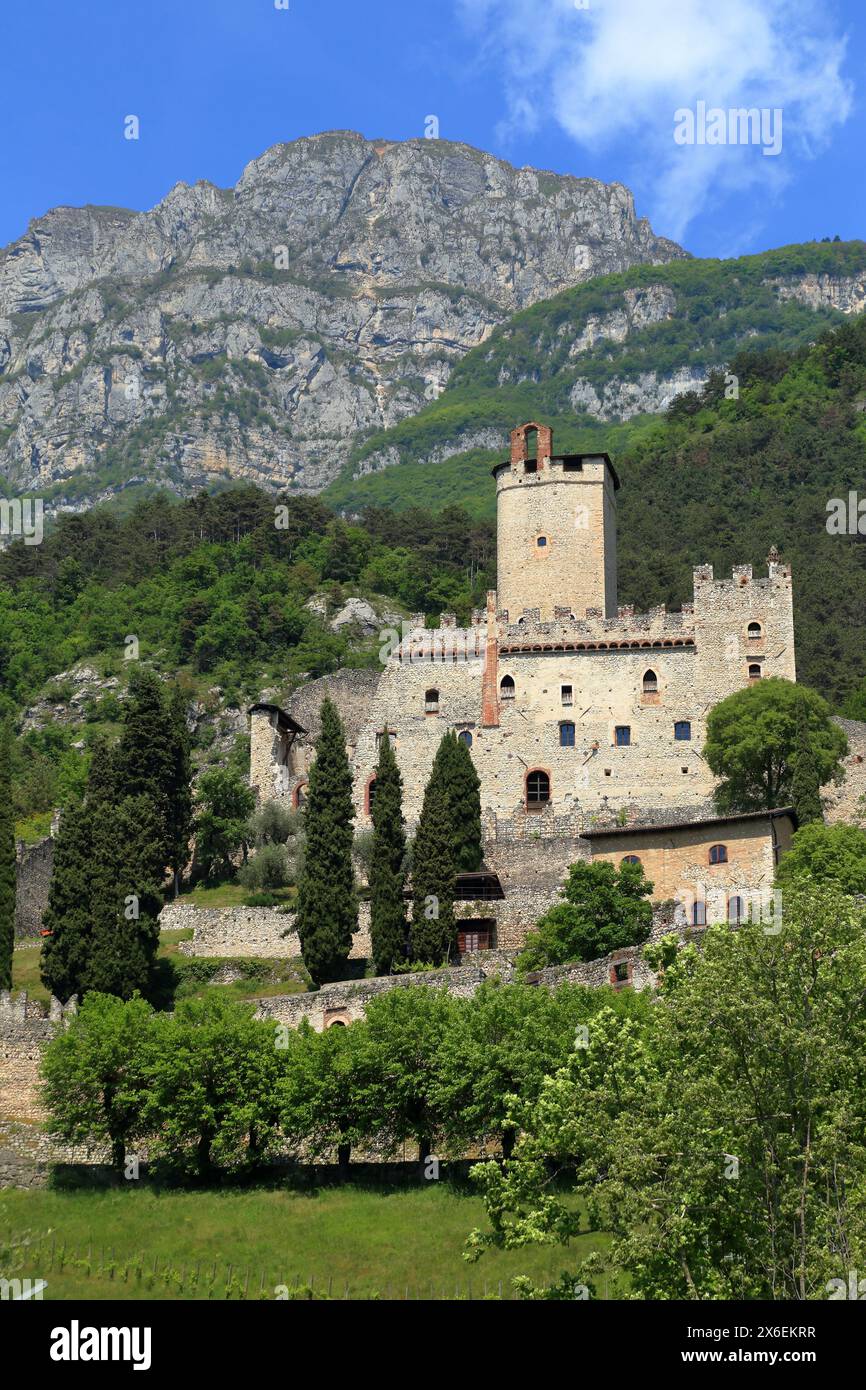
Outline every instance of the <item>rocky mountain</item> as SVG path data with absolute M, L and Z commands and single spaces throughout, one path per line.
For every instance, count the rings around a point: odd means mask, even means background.
M 413 414 L 442 391 L 456 363 L 517 311 L 594 277 L 640 264 L 662 265 L 687 254 L 636 217 L 632 196 L 626 187 L 514 167 L 467 146 L 439 140 L 370 141 L 350 132 L 335 132 L 276 146 L 248 165 L 234 189 L 179 184 L 150 213 L 103 207 L 57 208 L 32 222 L 24 236 L 0 254 L 0 468 L 10 491 L 33 491 L 59 509 L 154 483 L 183 493 L 227 478 L 318 491 L 340 474 L 356 442 Z
M 744 351 L 755 354 L 803 349 L 833 325 L 861 313 L 866 305 L 866 242 L 805 243 L 731 260 L 680 259 L 661 266 L 640 265 L 567 290 L 515 314 L 454 366 L 444 391 L 415 415 L 357 442 L 341 479 L 327 490 L 326 500 L 349 512 L 367 504 L 438 507 L 457 500 L 481 514 L 494 506 L 488 466 L 506 447 L 509 427 L 517 420 L 543 419 L 555 426 L 557 446 L 578 450 L 604 448 L 620 456 L 674 401 L 702 387 L 710 376 Z

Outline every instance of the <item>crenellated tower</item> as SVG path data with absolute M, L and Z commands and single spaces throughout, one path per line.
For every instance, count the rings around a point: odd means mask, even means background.
M 616 503 L 617 477 L 607 453 L 553 455 L 551 427 L 531 422 L 512 430 L 510 459 L 492 469 L 497 489 L 497 523 L 498 607 L 515 624 L 524 612 L 538 611 L 541 622 L 553 619 L 555 609 L 569 609 L 577 619 L 584 617 L 589 610 L 607 618 L 617 616 L 616 549 Z M 533 435 L 537 443 L 534 457 L 529 450 Z

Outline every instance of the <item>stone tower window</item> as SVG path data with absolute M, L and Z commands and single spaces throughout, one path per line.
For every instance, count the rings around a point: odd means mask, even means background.
M 691 740 L 691 725 L 689 721 L 676 721 L 674 727 L 674 736 L 676 741 L 687 741 Z
M 432 688 L 425 691 L 425 713 L 437 713 L 439 709 L 439 691 Z
M 559 727 L 560 738 L 559 741 L 562 747 L 575 747 L 575 725 L 571 722 L 562 722 Z
M 544 770 L 535 770 L 528 773 L 526 779 L 526 803 L 527 809 L 537 809 L 548 803 L 550 799 L 550 777 Z
M 536 540 L 536 544 L 539 549 L 547 547 L 547 537 L 543 535 L 539 535 Z
M 642 686 L 644 694 L 658 694 L 658 680 L 655 672 L 650 669 L 645 672 L 643 678 Z
M 709 854 L 709 861 L 710 865 L 716 865 L 728 862 L 727 847 L 723 844 L 717 844 L 710 847 Z
M 630 746 L 630 726 L 615 726 L 614 735 L 615 746 L 620 747 Z
M 563 706 L 569 707 L 573 705 L 573 686 L 565 684 L 561 686 L 561 702 Z
M 748 667 L 748 678 L 750 682 L 757 681 L 762 678 L 762 669 L 760 664 L 756 663 L 750 663 Z
M 469 748 L 471 748 L 473 741 L 473 737 L 471 732 L 467 730 L 463 730 L 458 735 L 458 740 L 464 744 Z
M 692 912 L 692 925 L 699 926 L 706 925 L 706 903 L 701 900 L 697 900 L 693 903 Z
M 366 815 L 372 815 L 372 812 L 376 788 L 376 776 L 370 778 L 369 782 L 367 783 L 365 800 L 366 804 Z
M 500 682 L 500 697 L 502 700 L 515 699 L 515 683 L 512 677 L 505 675 Z
M 302 807 L 306 800 L 308 782 L 302 782 L 296 786 L 292 795 L 292 801 L 293 805 L 296 809 Z
M 748 624 L 747 633 L 747 637 L 749 641 L 759 641 L 762 635 L 762 629 L 761 624 L 755 621 Z

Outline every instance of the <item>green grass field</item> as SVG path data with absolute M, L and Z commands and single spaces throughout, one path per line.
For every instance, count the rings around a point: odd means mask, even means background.
M 47 1279 L 46 1300 L 274 1298 L 278 1285 L 296 1286 L 336 1298 L 484 1298 L 514 1296 L 511 1279 L 524 1273 L 543 1283 L 555 1279 L 593 1249 L 605 1251 L 609 1240 L 595 1233 L 583 1235 L 568 1249 L 538 1247 L 486 1254 L 477 1264 L 468 1264 L 461 1255 L 469 1230 L 486 1224 L 480 1199 L 443 1180 L 413 1188 L 323 1187 L 305 1192 L 288 1188 L 197 1192 L 156 1190 L 147 1187 L 100 1191 L 4 1190 L 0 1195 L 0 1272 L 6 1277 Z M 599 1295 L 616 1295 L 614 1277 L 608 1285 L 602 1277 Z

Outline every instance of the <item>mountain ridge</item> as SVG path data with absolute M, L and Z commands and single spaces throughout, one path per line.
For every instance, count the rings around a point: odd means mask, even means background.
M 95 205 L 52 208 L 0 254 L 0 470 L 12 489 L 42 492 L 50 506 L 63 508 L 131 487 L 136 479 L 184 494 L 227 479 L 316 492 L 338 475 L 356 438 L 409 416 L 441 390 L 457 360 L 518 309 L 603 272 L 687 256 L 681 247 L 654 234 L 624 185 L 515 167 L 474 147 L 441 140 L 373 142 L 358 134 L 325 133 L 273 146 L 248 163 L 232 190 L 204 181 L 177 184 L 146 213 Z

